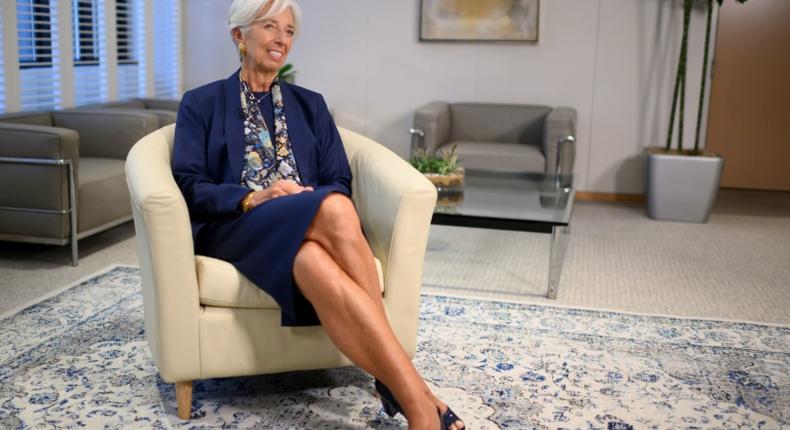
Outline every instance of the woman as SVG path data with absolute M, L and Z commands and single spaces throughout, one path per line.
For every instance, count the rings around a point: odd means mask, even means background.
M 340 137 L 321 95 L 276 79 L 287 57 L 299 26 L 300 8 L 291 0 L 233 0 L 229 13 L 230 32 L 240 54 L 241 69 L 230 77 L 185 93 L 177 119 L 172 171 L 188 203 L 197 253 L 230 261 L 243 274 L 277 301 L 282 310 L 282 325 L 292 326 L 321 324 L 340 351 L 376 378 L 376 386 L 387 414 L 404 413 L 410 428 L 459 430 L 465 427 L 449 408 L 433 395 L 396 339 L 385 314 L 373 255 L 364 237 L 350 194 L 351 174 Z

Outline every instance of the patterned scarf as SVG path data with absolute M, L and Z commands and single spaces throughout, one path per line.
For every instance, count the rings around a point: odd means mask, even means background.
M 271 90 L 274 114 L 275 142 L 273 143 L 267 126 L 260 109 L 258 101 L 249 85 L 240 76 L 240 93 L 242 109 L 244 113 L 244 119 L 245 161 L 242 174 L 241 184 L 254 191 L 266 189 L 278 180 L 290 180 L 302 185 L 296 162 L 292 150 L 288 134 L 282 94 L 278 77 L 272 82 Z

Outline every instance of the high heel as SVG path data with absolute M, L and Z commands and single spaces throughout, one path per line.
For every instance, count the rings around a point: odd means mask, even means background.
M 389 389 L 382 383 L 377 379 L 375 381 L 375 388 L 380 396 L 382 402 L 382 406 L 385 413 L 391 417 L 393 417 L 397 414 L 400 413 L 405 416 L 401 407 Z
M 444 414 L 437 408 L 438 413 L 440 418 L 440 430 L 445 430 L 449 429 L 451 425 L 458 421 L 464 422 L 448 407 Z M 466 429 L 465 423 L 462 430 Z
M 384 412 L 391 417 L 393 417 L 400 412 L 405 417 L 403 410 L 389 389 L 377 379 L 375 381 L 375 388 L 381 399 Z M 440 419 L 440 430 L 446 430 L 457 421 L 463 422 L 448 406 L 443 415 L 437 406 L 437 412 Z

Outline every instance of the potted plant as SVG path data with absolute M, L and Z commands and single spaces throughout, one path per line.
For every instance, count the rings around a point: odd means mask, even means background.
M 296 71 L 291 63 L 287 63 L 278 71 L 279 78 L 286 82 L 291 83 L 295 83 L 295 77 Z
M 714 0 L 684 0 L 683 32 L 674 88 L 668 135 L 665 147 L 647 147 L 646 152 L 646 210 L 649 217 L 654 219 L 704 223 L 708 220 L 718 188 L 724 160 L 719 155 L 709 151 L 700 150 L 699 146 L 702 112 L 707 80 L 711 24 Z M 695 1 L 703 2 L 706 9 L 707 17 L 701 86 L 698 104 L 694 149 L 684 149 L 683 142 L 686 73 L 690 17 Z M 676 149 L 671 148 L 676 110 L 678 111 L 678 136 Z M 720 7 L 724 0 L 716 0 Z M 735 0 L 739 3 L 743 3 L 747 0 Z
M 432 182 L 440 193 L 462 193 L 464 182 L 464 169 L 460 165 L 456 152 L 456 145 L 453 145 L 449 150 L 445 148 L 441 150 L 441 157 L 432 156 L 427 153 L 425 149 L 421 148 L 416 150 L 415 156 L 410 159 L 410 164 L 420 172 L 424 174 L 428 180 Z

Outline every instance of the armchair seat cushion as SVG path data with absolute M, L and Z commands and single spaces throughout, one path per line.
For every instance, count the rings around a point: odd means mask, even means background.
M 239 272 L 233 265 L 225 261 L 214 258 L 197 255 L 195 259 L 198 283 L 200 305 L 233 308 L 268 309 L 279 309 L 278 305 L 274 299 L 263 290 L 256 286 Z M 376 257 L 375 261 L 381 290 L 383 293 L 383 276 L 381 263 Z
M 126 190 L 125 161 L 120 159 L 83 157 L 79 159 L 78 222 L 78 231 L 82 233 L 119 219 L 130 218 L 131 210 L 129 196 Z
M 440 149 L 448 149 L 457 144 L 456 153 L 461 163 L 467 170 L 491 170 L 515 172 L 541 172 L 545 170 L 545 158 L 540 148 L 534 145 L 519 143 L 485 142 L 468 141 L 456 141 L 443 145 Z

